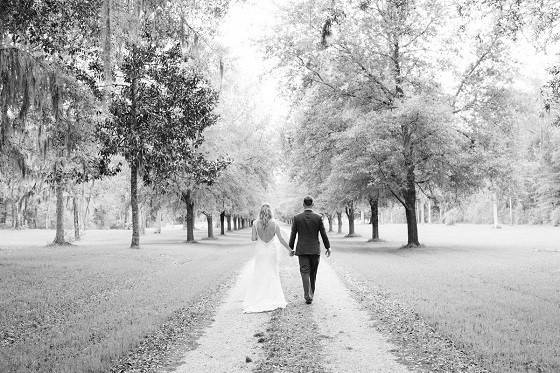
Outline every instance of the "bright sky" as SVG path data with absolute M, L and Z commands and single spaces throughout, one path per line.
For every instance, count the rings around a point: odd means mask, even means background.
M 256 90 L 255 95 L 256 105 L 263 115 L 269 115 L 268 126 L 275 132 L 286 121 L 288 110 L 288 104 L 280 93 L 280 78 L 277 73 L 273 71 L 271 62 L 265 60 L 259 48 L 258 40 L 266 35 L 271 26 L 278 22 L 278 6 L 275 0 L 249 0 L 234 2 L 222 26 L 221 33 L 222 45 L 228 49 L 228 59 L 225 72 L 226 78 L 233 79 L 243 86 Z M 521 37 L 517 42 L 511 44 L 512 58 L 517 61 L 519 75 L 514 81 L 514 86 L 519 89 L 535 93 L 536 88 L 545 83 L 548 78 L 547 68 L 558 61 L 558 50 L 538 51 L 528 42 Z M 442 78 L 444 86 L 451 84 L 447 89 L 454 92 L 457 82 L 452 83 L 451 74 L 448 79 L 444 71 Z
M 272 0 L 247 0 L 234 2 L 222 26 L 221 33 L 221 42 L 228 51 L 225 73 L 225 79 L 232 79 L 242 86 L 256 90 L 255 97 L 257 104 L 263 115 L 269 115 L 269 126 L 275 129 L 282 125 L 286 118 L 288 109 L 288 104 L 279 93 L 280 81 L 277 73 L 273 71 L 272 63 L 265 59 L 258 44 L 258 39 L 266 34 L 266 28 L 276 22 L 276 8 Z
M 539 86 L 543 84 L 549 79 L 549 75 L 547 69 L 558 62 L 558 50 L 539 51 L 525 39 L 520 39 L 512 50 L 512 55 L 519 63 L 519 67 L 520 79 L 515 84 L 516 88 L 529 90 L 536 85 Z

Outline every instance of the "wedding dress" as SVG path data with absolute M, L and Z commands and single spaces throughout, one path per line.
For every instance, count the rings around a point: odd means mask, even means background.
M 249 265 L 249 272 L 245 296 L 243 302 L 243 312 L 248 313 L 269 311 L 285 307 L 287 303 L 281 285 L 279 273 L 279 252 L 278 239 L 275 234 L 268 242 L 263 241 L 256 228 L 257 236 L 257 240 L 255 242 L 253 263 Z

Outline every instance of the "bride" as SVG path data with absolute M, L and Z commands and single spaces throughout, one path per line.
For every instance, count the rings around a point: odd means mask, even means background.
M 269 311 L 285 307 L 287 303 L 281 286 L 279 273 L 278 254 L 278 247 L 275 237 L 277 237 L 280 242 L 289 252 L 291 256 L 294 254 L 282 236 L 279 226 L 272 218 L 272 212 L 269 204 L 265 203 L 260 210 L 259 219 L 254 222 L 252 230 L 252 240 L 256 242 L 254 259 L 251 267 L 246 289 L 246 293 L 243 302 L 243 309 L 244 313 L 248 313 Z

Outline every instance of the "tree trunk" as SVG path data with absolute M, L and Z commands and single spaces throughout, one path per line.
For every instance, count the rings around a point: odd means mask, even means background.
M 237 220 L 237 216 L 235 214 L 233 217 L 233 228 L 234 230 L 238 230 Z
M 494 228 L 500 228 L 498 217 L 498 201 L 497 192 L 493 192 L 492 197 L 493 217 L 493 224 Z
M 509 213 L 510 221 L 510 225 L 514 225 L 513 215 L 512 200 L 511 195 L 509 198 Z
M 227 225 L 227 231 L 230 232 L 232 231 L 232 218 L 231 214 L 227 214 L 229 215 L 226 215 Z
M 428 224 L 431 224 L 432 222 L 432 203 L 431 199 L 428 199 L 428 217 L 427 215 L 428 220 Z
M 17 201 L 13 201 L 12 204 L 12 228 L 17 229 L 19 228 L 18 220 L 17 205 Z
M 333 215 L 329 213 L 330 214 L 326 214 L 328 221 L 328 223 L 329 227 L 328 232 L 333 232 Z
M 221 235 L 225 235 L 225 226 L 224 228 L 225 213 L 223 210 L 220 214 L 220 233 Z
M 127 202 L 124 207 L 124 227 L 126 230 L 128 225 L 129 211 L 129 205 Z
M 206 214 L 207 223 L 208 237 L 209 239 L 213 239 L 215 238 L 213 232 L 213 218 L 212 214 Z
M 354 213 L 354 204 L 352 200 L 351 202 L 349 202 L 345 209 L 346 213 L 348 219 L 349 231 L 346 237 L 351 237 L 355 236 L 355 231 L 354 226 L 355 226 L 354 222 L 355 218 Z
M 45 203 L 46 203 L 45 225 L 45 229 L 49 229 L 50 225 L 50 202 L 48 198 Z
M 108 103 L 110 99 L 110 95 L 112 88 L 111 86 L 112 82 L 112 43 L 111 16 L 112 0 L 104 0 L 103 7 L 103 28 L 102 26 L 103 34 L 103 46 L 104 78 L 106 86 L 104 92 L 105 98 L 105 102 Z
M 413 183 L 411 187 L 409 183 L 409 188 L 404 191 L 405 207 L 408 241 L 406 247 L 416 247 L 420 246 L 419 242 L 417 222 L 416 212 L 415 208 L 416 200 L 416 193 L 414 185 Z
M 337 233 L 342 233 L 342 212 L 338 211 L 336 212 L 337 216 L 337 220 L 338 228 Z
M 187 190 L 187 191 L 182 193 L 182 201 L 186 204 L 187 210 L 186 218 L 187 230 L 187 242 L 195 242 L 194 235 L 194 202 L 191 194 L 191 190 Z
M 371 241 L 378 241 L 379 239 L 379 215 L 378 202 L 378 198 L 369 198 L 369 202 L 371 211 L 370 223 L 372 226 L 372 236 L 370 240 Z
M 64 233 L 64 212 L 63 189 L 63 184 L 62 180 L 58 180 L 56 186 L 56 233 L 54 241 L 55 244 L 65 244 Z
M 31 194 L 27 193 L 22 201 L 24 205 L 22 210 L 21 206 L 20 208 L 21 216 L 21 220 L 23 227 L 29 227 L 28 212 L 28 202 L 30 195 Z
M 34 229 L 36 229 L 38 228 L 38 208 L 39 207 L 35 206 L 34 211 L 34 225 L 33 223 Z
M 138 171 L 136 161 L 130 162 L 131 184 L 131 198 L 132 220 L 132 231 L 131 248 L 139 248 L 140 244 L 139 214 L 138 201 L 138 195 L 137 197 L 138 188 L 137 181 L 138 183 L 137 175 Z
M 146 231 L 148 216 L 148 215 L 145 210 L 147 209 L 147 207 L 143 208 L 140 208 L 139 206 L 139 221 L 140 235 L 145 235 Z
M 79 213 L 77 197 L 75 195 L 73 198 L 73 202 L 74 232 L 74 236 L 76 241 L 80 240 L 80 232 L 79 217 Z
M 156 214 L 157 226 L 155 233 L 160 234 L 161 234 L 162 230 L 162 216 L 161 209 L 162 208 L 158 209 Z

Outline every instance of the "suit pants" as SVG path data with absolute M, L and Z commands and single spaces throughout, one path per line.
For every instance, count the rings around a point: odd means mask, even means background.
M 304 291 L 304 299 L 312 299 L 315 291 L 315 284 L 317 271 L 320 259 L 320 255 L 316 254 L 309 255 L 300 255 L 298 256 L 300 268 L 300 274 L 301 274 Z

